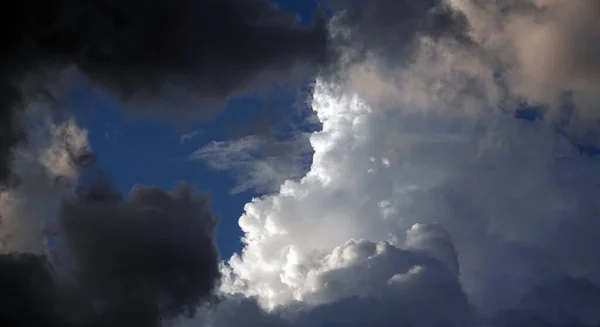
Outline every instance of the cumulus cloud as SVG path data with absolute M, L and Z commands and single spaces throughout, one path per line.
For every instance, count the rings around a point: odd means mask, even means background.
M 470 326 L 475 323 L 471 308 L 454 271 L 444 263 L 425 253 L 400 249 L 387 242 L 351 241 L 339 246 L 309 266 L 305 266 L 307 272 L 305 280 L 297 280 L 299 286 L 294 295 L 296 299 L 291 304 L 274 307 L 269 313 L 265 311 L 257 304 L 257 299 L 234 295 L 217 304 L 205 317 L 192 322 L 200 324 L 220 326 L 236 326 L 247 321 L 251 325 L 257 323 L 269 326 L 363 326 L 395 326 L 399 325 L 433 326 L 442 324 L 449 326 Z
M 239 222 L 244 234 L 244 249 L 224 265 L 224 293 L 253 295 L 262 307 L 275 312 L 313 303 L 310 312 L 324 306 L 333 311 L 332 304 L 349 299 L 373 285 L 369 278 L 379 281 L 404 281 L 418 289 L 409 276 L 422 272 L 419 265 L 387 278 L 362 270 L 344 270 L 339 288 L 335 282 L 305 284 L 314 279 L 320 263 L 345 247 L 340 244 L 365 244 L 383 242 L 435 259 L 457 278 L 474 311 L 465 315 L 481 324 L 502 326 L 520 323 L 518 312 L 556 326 L 578 321 L 583 325 L 598 324 L 587 312 L 571 309 L 566 301 L 547 302 L 530 294 L 556 280 L 586 280 L 589 285 L 599 285 L 598 262 L 593 252 L 595 235 L 600 231 L 597 221 L 598 159 L 582 154 L 571 135 L 591 130 L 579 117 L 586 117 L 587 107 L 575 98 L 584 91 L 563 76 L 560 89 L 541 88 L 554 93 L 539 95 L 514 80 L 521 69 L 521 51 L 508 43 L 499 48 L 494 42 L 515 42 L 506 36 L 513 16 L 533 25 L 561 1 L 478 1 L 437 1 L 424 5 L 399 2 L 376 1 L 362 11 L 352 7 L 331 22 L 333 34 L 359 43 L 358 57 L 349 52 L 347 64 L 333 76 L 322 76 L 315 86 L 312 105 L 324 128 L 309 137 L 314 151 L 311 169 L 301 180 L 284 182 L 278 194 L 263 196 L 247 204 Z M 575 99 L 568 109 L 575 113 L 566 132 L 557 128 L 561 108 L 554 100 L 568 93 Z M 514 111 L 528 107 L 548 114 L 540 122 L 515 119 Z M 384 12 L 394 21 L 393 9 L 412 11 L 411 19 L 386 28 Z M 400 311 L 386 312 L 383 304 L 373 302 L 344 310 L 345 315 L 377 308 L 382 316 Z M 552 300 L 583 289 L 569 286 L 548 295 Z M 352 261 L 369 246 L 352 245 L 358 249 L 337 256 Z M 423 26 L 452 26 L 436 34 Z M 579 8 L 591 2 L 580 1 L 570 13 L 573 21 Z M 543 315 L 538 311 L 559 312 L 561 319 Z M 570 59 L 563 56 L 551 65 L 567 65 Z M 572 66 L 563 66 L 572 74 L 578 73 Z M 538 50 L 532 41 L 522 44 Z M 415 325 L 435 325 L 424 320 Z M 524 74 L 520 79 L 536 82 Z M 338 324 L 356 322 L 358 318 Z M 429 297 L 427 303 L 437 303 Z
M 234 175 L 237 185 L 230 191 L 234 194 L 250 190 L 254 190 L 260 193 L 266 193 L 277 191 L 282 183 L 288 180 L 296 180 L 301 178 L 306 172 L 310 163 L 308 162 L 312 150 L 305 134 L 298 134 L 289 139 L 280 141 L 272 137 L 265 137 L 257 135 L 252 135 L 233 140 L 220 142 L 214 141 L 193 152 L 189 157 L 193 160 L 204 161 L 209 168 L 220 171 L 229 171 Z

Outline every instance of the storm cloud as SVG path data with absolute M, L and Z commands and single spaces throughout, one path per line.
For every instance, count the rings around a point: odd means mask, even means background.
M 96 184 L 80 191 L 79 196 L 67 200 L 61 210 L 57 242 L 46 255 L 23 254 L 11 253 L 0 256 L 0 280 L 5 286 L 1 298 L 0 318 L 8 326 L 160 326 L 163 320 L 180 316 L 193 316 L 198 307 L 212 301 L 216 283 L 219 278 L 218 255 L 214 241 L 214 230 L 218 220 L 209 211 L 207 197 L 195 191 L 187 184 L 179 184 L 173 191 L 167 192 L 154 187 L 135 186 L 127 198 L 114 191 L 106 184 Z

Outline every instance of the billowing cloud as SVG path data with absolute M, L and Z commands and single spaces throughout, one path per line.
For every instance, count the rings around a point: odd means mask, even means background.
M 266 310 L 275 314 L 308 305 L 308 315 L 319 309 L 325 322 L 335 303 L 349 300 L 387 278 L 365 270 L 344 269 L 342 282 L 312 283 L 323 261 L 350 244 L 376 244 L 383 241 L 409 252 L 434 258 L 455 275 L 473 311 L 465 315 L 477 325 L 508 326 L 514 325 L 593 326 L 600 322 L 590 311 L 571 304 L 569 298 L 578 296 L 594 306 L 594 290 L 600 282 L 599 263 L 592 249 L 597 246 L 598 222 L 598 159 L 581 152 L 580 142 L 597 143 L 592 122 L 595 93 L 593 48 L 577 47 L 571 43 L 589 39 L 597 30 L 591 1 L 482 1 L 466 0 L 420 3 L 405 1 L 375 1 L 366 5 L 351 2 L 332 23 L 333 35 L 345 41 L 346 61 L 333 76 L 322 76 L 315 85 L 312 106 L 324 128 L 309 137 L 315 152 L 311 169 L 301 180 L 284 182 L 278 194 L 263 196 L 247 204 L 239 222 L 244 234 L 244 249 L 229 260 L 223 269 L 225 277 L 222 289 L 225 293 L 252 296 Z M 382 316 L 401 312 L 401 305 L 386 310 L 383 303 L 363 302 L 361 306 L 342 309 L 345 315 L 375 309 Z M 521 119 L 521 110 L 532 110 L 541 120 Z M 358 317 L 338 324 L 372 325 L 375 320 L 360 321 Z M 347 252 L 350 260 L 367 247 Z M 435 322 L 415 320 L 414 325 L 431 326 Z M 399 269 L 397 280 L 411 280 Z M 428 297 L 426 302 L 432 306 L 437 300 Z M 411 13 L 405 21 L 399 13 Z M 298 323 L 296 315 L 287 322 Z M 439 274 L 431 280 L 444 280 Z M 406 317 L 394 316 L 398 322 Z
M 337 81 L 357 87 L 364 97 L 378 98 L 382 105 L 396 105 L 401 101 L 421 110 L 463 111 L 471 113 L 483 110 L 513 112 L 528 106 L 537 108 L 539 115 L 560 125 L 579 137 L 592 133 L 597 134 L 591 120 L 597 119 L 597 98 L 594 91 L 598 88 L 598 50 L 595 46 L 598 36 L 598 22 L 599 7 L 594 0 L 571 1 L 551 0 L 499 0 L 495 1 L 461 0 L 427 1 L 420 2 L 379 0 L 366 6 L 359 2 L 353 2 L 348 6 L 340 5 L 345 11 L 333 25 L 341 38 L 351 40 L 348 49 L 355 50 L 354 44 L 363 45 L 358 52 L 360 60 L 370 62 L 354 68 L 343 66 Z M 351 59 L 356 51 L 347 51 Z
M 290 326 L 305 327 L 326 325 L 331 326 L 390 326 L 405 325 L 428 326 L 442 325 L 449 326 L 472 326 L 475 322 L 473 313 L 459 282 L 455 271 L 426 252 L 415 252 L 398 248 L 387 242 L 351 241 L 337 247 L 330 253 L 314 261 L 312 265 L 302 267 L 307 270 L 306 279 L 296 281 L 299 286 L 295 293 L 296 300 L 291 304 L 275 307 L 269 312 L 264 311 L 257 303 L 256 299 L 235 295 L 218 304 L 202 318 L 188 323 L 192 327 L 193 323 L 218 326 L 236 326 L 247 322 L 251 326 L 256 323 L 271 326 Z M 411 231 L 414 238 L 418 233 L 429 234 L 420 239 L 430 238 L 428 242 L 435 242 L 439 238 L 430 234 L 436 228 L 441 236 L 446 232 L 436 226 L 422 225 Z M 291 269 L 303 269 L 290 266 Z M 411 243 L 416 246 L 416 240 Z

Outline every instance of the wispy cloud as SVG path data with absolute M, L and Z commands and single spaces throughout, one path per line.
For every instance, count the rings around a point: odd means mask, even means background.
M 180 137 L 180 145 L 190 141 L 197 137 L 203 131 L 199 130 L 195 130 L 190 132 L 182 134 Z
M 309 168 L 312 150 L 306 134 L 298 134 L 291 139 L 280 141 L 267 137 L 252 135 L 229 141 L 212 142 L 195 151 L 190 155 L 190 159 L 204 162 L 211 169 L 231 172 L 235 178 L 237 185 L 230 191 L 234 194 L 251 190 L 261 193 L 270 193 L 278 190 L 281 185 L 287 180 L 296 180 L 302 177 Z

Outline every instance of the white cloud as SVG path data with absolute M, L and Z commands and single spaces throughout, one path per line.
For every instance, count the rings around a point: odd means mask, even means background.
M 311 169 L 300 181 L 286 181 L 277 194 L 261 197 L 247 204 L 239 223 L 244 233 L 244 250 L 225 263 L 222 291 L 254 297 L 262 307 L 278 315 L 300 308 L 304 313 L 287 320 L 299 324 L 318 321 L 327 324 L 334 314 L 351 317 L 338 325 L 350 323 L 369 325 L 377 320 L 359 321 L 358 315 L 378 306 L 380 315 L 420 326 L 432 326 L 435 322 L 423 320 L 403 320 L 412 315 L 402 310 L 413 302 L 398 302 L 394 308 L 387 308 L 384 303 L 365 299 L 401 283 L 428 294 L 427 286 L 414 278 L 433 269 L 405 258 L 403 267 L 370 270 L 369 263 L 383 243 L 404 248 L 406 252 L 439 260 L 454 274 L 480 318 L 515 307 L 539 285 L 557 279 L 584 278 L 600 284 L 600 261 L 595 254 L 600 223 L 595 218 L 600 212 L 595 200 L 600 196 L 600 161 L 581 154 L 552 124 L 554 117 L 544 122 L 529 122 L 515 119 L 512 114 L 522 96 L 531 103 L 554 105 L 553 97 L 568 88 L 580 93 L 575 84 L 563 84 L 552 96 L 538 94 L 511 79 L 515 76 L 497 76 L 498 63 L 506 69 L 517 69 L 505 62 L 506 51 L 515 56 L 514 48 L 500 49 L 487 42 L 506 35 L 505 21 L 498 23 L 482 13 L 469 16 L 467 5 L 497 15 L 503 3 L 529 5 L 529 1 L 495 1 L 488 6 L 473 0 L 451 2 L 465 14 L 473 41 L 482 33 L 491 38 L 468 46 L 455 38 L 416 34 L 408 61 L 383 53 L 370 55 L 348 66 L 335 78 L 321 78 L 315 85 L 312 106 L 324 128 L 309 137 L 314 153 Z M 464 312 L 444 301 L 417 297 L 413 299 L 457 313 Z M 574 318 L 587 318 L 586 323 L 600 323 L 594 316 L 573 313 Z M 515 15 L 527 15 L 525 9 L 515 7 Z M 522 75 L 523 81 L 534 84 L 535 80 Z M 349 304 L 358 297 L 358 308 Z M 587 110 L 576 102 L 575 110 Z M 444 280 L 438 274 L 428 280 Z
M 240 294 L 233 295 L 209 310 L 202 312 L 199 319 L 186 323 L 192 326 L 197 325 L 216 326 L 236 326 L 242 324 L 254 325 L 307 327 L 324 325 L 329 326 L 387 326 L 408 325 L 427 326 L 441 324 L 448 326 L 468 326 L 472 324 L 473 318 L 470 306 L 455 274 L 441 262 L 426 254 L 402 250 L 386 242 L 356 241 L 352 240 L 336 248 L 308 269 L 306 276 L 297 289 L 297 301 L 283 306 L 279 306 L 268 312 L 262 310 L 254 298 L 245 298 Z

